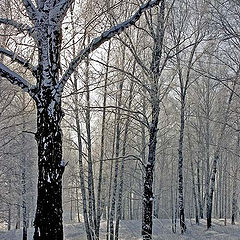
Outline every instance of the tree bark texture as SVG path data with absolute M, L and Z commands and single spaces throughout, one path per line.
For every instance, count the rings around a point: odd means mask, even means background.
M 153 222 L 152 221 L 153 201 L 154 199 L 152 185 L 153 187 L 153 174 L 156 155 L 157 133 L 158 129 L 157 129 L 159 113 L 159 105 L 158 103 L 153 106 L 152 113 L 152 120 L 150 128 L 149 147 L 148 161 L 145 167 L 144 189 L 143 198 L 143 214 L 142 231 L 142 235 L 144 240 L 152 239 L 152 226 Z

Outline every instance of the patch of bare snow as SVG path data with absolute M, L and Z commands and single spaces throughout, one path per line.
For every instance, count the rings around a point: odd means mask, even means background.
M 224 222 L 220 220 L 213 220 L 213 224 L 212 229 L 206 230 L 206 220 L 201 220 L 200 225 L 196 225 L 192 219 L 191 223 L 188 219 L 187 222 L 187 229 L 186 233 L 182 235 L 180 232 L 179 223 L 177 223 L 177 233 L 173 234 L 171 228 L 171 221 L 168 219 L 154 219 L 153 235 L 153 239 L 156 240 L 240 240 L 240 224 L 236 222 L 236 225 L 231 225 L 229 219 L 226 226 L 224 226 Z M 119 240 L 141 240 L 141 220 L 123 220 L 120 224 L 120 231 Z M 64 230 L 65 240 L 85 240 L 86 236 L 83 223 L 74 223 L 72 224 L 64 224 Z M 21 239 L 22 234 L 22 230 L 12 230 L 10 231 L 0 231 L 0 240 L 17 240 Z M 100 239 L 102 240 L 106 239 L 106 223 L 104 220 L 101 224 L 100 235 Z M 32 239 L 33 233 L 33 228 L 28 228 L 28 239 Z

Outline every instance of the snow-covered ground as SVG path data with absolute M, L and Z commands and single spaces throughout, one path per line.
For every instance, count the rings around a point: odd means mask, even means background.
M 195 225 L 192 219 L 192 225 L 188 219 L 187 224 L 187 232 L 183 235 L 180 234 L 178 225 L 177 233 L 173 234 L 171 230 L 171 224 L 169 220 L 154 220 L 154 233 L 153 239 L 158 240 L 218 240 L 240 240 L 240 225 L 238 222 L 236 225 L 232 226 L 228 220 L 226 227 L 223 220 L 213 220 L 213 226 L 210 230 L 206 230 L 206 221 L 202 219 L 200 225 Z M 120 240 L 141 240 L 141 222 L 133 220 L 134 221 L 122 221 L 120 231 Z M 84 228 L 83 224 L 75 223 L 77 224 L 65 224 L 64 227 L 65 236 L 65 240 L 86 240 L 85 235 Z M 8 232 L 0 231 L 0 240 L 21 240 L 21 230 L 13 230 Z M 107 223 L 103 222 L 101 228 L 101 239 L 106 239 L 105 234 L 106 224 Z M 33 229 L 29 229 L 29 239 L 33 239 L 32 238 Z

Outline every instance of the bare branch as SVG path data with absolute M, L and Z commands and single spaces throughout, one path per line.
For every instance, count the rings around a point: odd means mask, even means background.
M 30 36 L 34 37 L 33 32 L 33 28 L 26 24 L 19 23 L 15 21 L 10 19 L 0 18 L 0 24 L 4 24 L 9 25 L 14 27 L 20 32 L 22 32 L 27 31 Z
M 54 7 L 54 14 L 56 14 L 56 16 L 53 15 L 53 17 L 58 17 L 62 18 L 61 20 L 63 20 L 63 17 L 67 14 L 66 13 L 70 7 L 71 5 L 74 1 L 75 0 L 60 0 L 58 4 Z
M 24 59 L 21 57 L 17 55 L 13 52 L 8 50 L 1 47 L 0 48 L 0 53 L 5 55 L 9 57 L 14 61 L 20 64 L 25 67 L 33 73 L 34 73 L 35 69 L 35 67 L 30 63 L 29 62 L 29 61 Z
M 31 84 L 19 75 L 11 70 L 7 67 L 4 64 L 0 63 L 0 76 L 5 78 L 9 80 L 12 84 L 19 86 L 21 88 L 31 96 L 35 99 L 35 93 L 36 86 L 35 86 Z
M 32 1 L 30 0 L 22 0 L 23 5 L 24 5 L 26 10 L 29 17 L 32 21 L 34 20 L 37 12 L 37 10 L 34 5 Z
M 81 61 L 105 42 L 109 40 L 116 35 L 119 34 L 132 25 L 134 25 L 139 19 L 143 12 L 159 4 L 162 0 L 149 0 L 149 1 L 141 6 L 135 13 L 132 17 L 125 21 L 119 24 L 114 26 L 108 30 L 104 32 L 98 37 L 92 40 L 92 41 L 85 49 L 81 50 L 79 54 L 72 60 L 68 68 L 61 79 L 58 84 L 58 89 L 59 93 L 61 93 L 67 81 L 76 68 L 81 62 Z

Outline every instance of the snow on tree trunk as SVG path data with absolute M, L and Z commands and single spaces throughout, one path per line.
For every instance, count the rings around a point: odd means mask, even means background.
M 62 177 L 65 165 L 64 161 L 62 159 L 62 133 L 60 125 L 63 114 L 61 107 L 61 102 L 53 98 L 51 93 L 48 88 L 47 90 L 42 92 L 41 104 L 37 103 L 37 129 L 36 138 L 38 146 L 38 192 L 37 207 L 34 225 L 35 227 L 34 240 L 58 240 L 63 239 L 62 208 Z
M 156 102 L 152 109 L 152 120 L 150 128 L 149 147 L 148 161 L 145 167 L 144 189 L 143 198 L 143 210 L 142 235 L 144 240 L 152 239 L 152 221 L 153 201 L 154 199 L 152 186 L 153 184 L 153 178 L 155 159 L 156 155 L 157 133 L 158 129 L 157 129 L 159 113 L 159 106 L 158 102 Z

